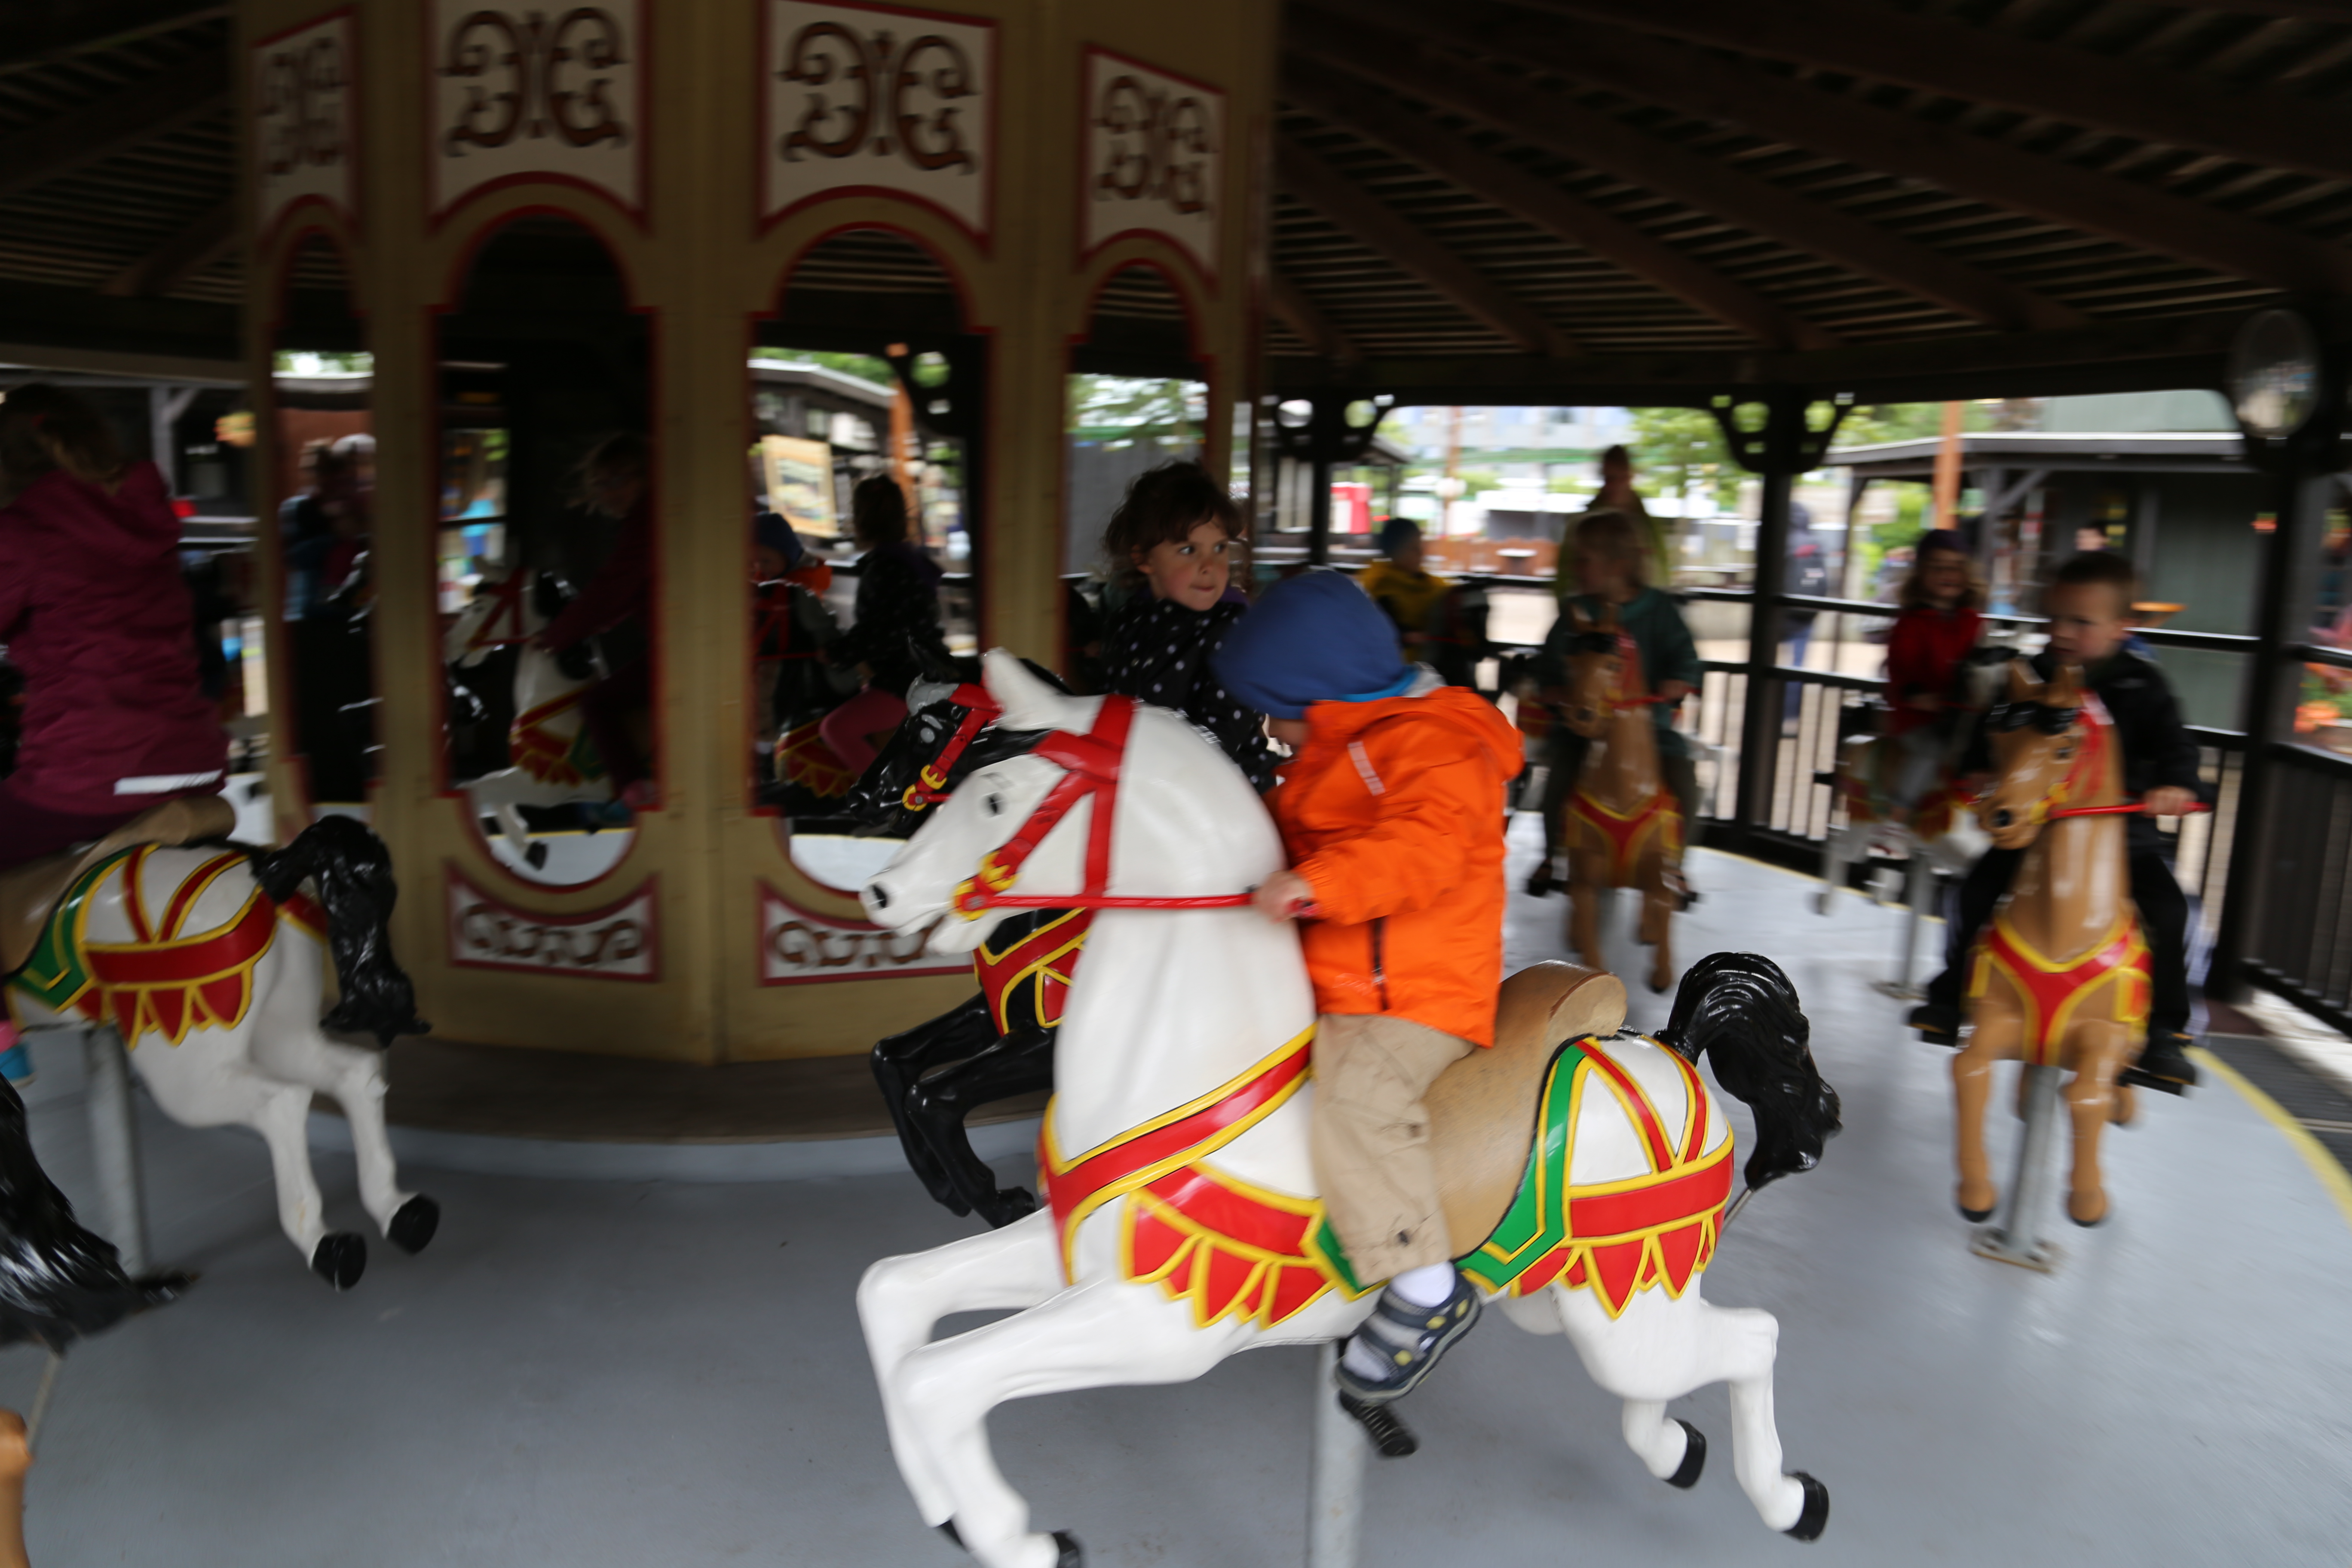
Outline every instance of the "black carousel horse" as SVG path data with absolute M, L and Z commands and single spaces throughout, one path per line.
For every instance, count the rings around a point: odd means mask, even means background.
M 993 1227 L 1007 1225 L 1034 1211 L 1037 1200 L 1025 1188 L 1003 1189 L 971 1147 L 964 1119 L 982 1106 L 1051 1089 L 1055 1043 L 1066 993 L 1092 911 L 1081 909 L 1022 911 L 1001 923 L 974 956 L 981 993 L 942 1016 L 876 1043 L 870 1062 L 911 1167 L 937 1201 L 960 1216 L 976 1212 Z M 927 659 L 926 678 L 908 691 L 908 717 L 850 794 L 847 809 L 863 836 L 910 837 L 938 802 L 978 768 L 1031 750 L 1040 738 L 1035 732 L 999 731 L 973 660 L 943 667 Z M 1031 671 L 1061 689 L 1060 679 L 1032 664 Z

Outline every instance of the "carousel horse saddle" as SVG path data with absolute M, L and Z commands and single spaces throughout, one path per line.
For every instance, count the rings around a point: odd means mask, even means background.
M 47 857 L 0 872 L 0 978 L 13 973 L 29 959 L 56 906 L 82 873 L 120 851 L 140 846 L 173 847 L 226 838 L 236 826 L 236 810 L 225 797 L 214 796 L 181 796 L 159 803 L 87 848 Z
M 1530 1154 L 1546 1074 L 1562 1044 L 1586 1037 L 1611 1037 L 1623 1026 L 1627 1005 L 1625 985 L 1613 974 L 1549 960 L 1520 970 L 1505 981 L 1500 990 L 1494 1047 L 1474 1051 L 1442 1074 L 1426 1096 L 1432 1150 L 1449 1234 L 1463 1242 L 1494 1233 L 1519 1192 Z

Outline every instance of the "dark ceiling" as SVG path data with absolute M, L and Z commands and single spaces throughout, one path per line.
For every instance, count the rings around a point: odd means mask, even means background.
M 1654 399 L 1777 380 L 1923 395 L 2211 379 L 2231 324 L 2260 302 L 2352 299 L 2352 0 L 2239 0 L 2190 7 L 2104 0 L 1288 0 L 1276 137 L 1270 351 L 1280 386 L 1350 385 L 1484 401 Z M 165 0 L 57 0 L 0 8 L 0 340 L 236 355 L 235 151 L 227 7 Z

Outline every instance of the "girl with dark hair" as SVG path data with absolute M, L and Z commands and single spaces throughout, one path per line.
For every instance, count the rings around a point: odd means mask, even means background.
M 1248 606 L 1229 581 L 1242 516 L 1232 498 L 1197 462 L 1177 461 L 1154 468 L 1135 478 L 1105 531 L 1104 552 L 1129 594 L 1105 633 L 1102 659 L 1106 690 L 1180 711 L 1210 735 L 1262 793 L 1274 786 L 1276 762 L 1264 731 L 1263 716 L 1231 697 L 1211 666 L 1213 657 Z
M 860 668 L 866 681 L 862 690 L 826 716 L 818 731 L 826 744 L 852 772 L 862 774 L 906 716 L 905 693 L 921 673 L 925 653 L 943 663 L 948 656 L 940 623 L 938 587 L 944 573 L 909 536 L 909 514 L 905 491 L 893 478 L 879 474 L 862 480 L 853 491 L 852 528 L 855 540 L 866 551 L 860 562 L 852 626 L 826 651 L 836 667 Z
M 1899 820 L 1907 820 L 1911 809 L 1936 782 L 1957 729 L 1950 707 L 1958 686 L 1961 665 L 1979 639 L 1985 589 L 1958 535 L 1938 528 L 1918 541 L 1914 567 L 1899 591 L 1903 612 L 1894 626 L 1888 647 L 1886 696 L 1890 705 L 1886 731 L 1900 759 L 1891 795 Z

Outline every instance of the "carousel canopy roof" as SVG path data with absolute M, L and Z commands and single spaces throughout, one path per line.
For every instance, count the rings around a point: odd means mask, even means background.
M 2122 0 L 1816 0 L 1780 8 L 1727 0 L 1287 0 L 1274 163 L 1270 347 L 1282 387 L 1365 386 L 1443 402 L 1661 401 L 1772 381 L 1920 397 L 2210 383 L 2234 322 L 2260 302 L 2352 299 L 2352 0 L 2219 0 L 2190 7 Z M 229 6 L 175 0 L 42 0 L 0 14 L 0 356 L 22 345 L 234 360 L 239 289 Z

